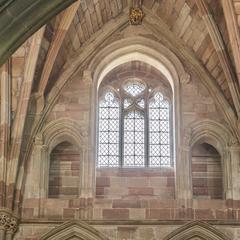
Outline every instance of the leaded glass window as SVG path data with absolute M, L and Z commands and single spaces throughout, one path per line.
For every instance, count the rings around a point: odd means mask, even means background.
M 120 115 L 119 108 L 119 102 L 112 92 L 107 92 L 104 97 L 104 98 L 100 100 L 99 105 L 99 134 L 98 157 L 98 166 L 103 167 L 117 167 L 119 164 L 119 119 Z
M 170 130 L 169 126 L 170 122 L 170 115 L 169 102 L 165 99 L 161 93 L 157 92 L 154 96 L 150 101 L 149 106 L 149 166 L 155 167 L 162 166 L 170 166 L 171 162 L 170 147 Z
M 168 99 L 159 91 L 151 91 L 145 83 L 141 81 L 133 80 L 122 85 L 117 98 L 115 94 L 110 90 L 105 91 L 103 96 L 99 99 L 99 118 L 98 141 L 98 167 L 169 167 L 173 166 L 172 156 L 171 135 L 171 105 Z
M 135 166 L 136 167 L 144 167 L 145 163 L 145 159 L 144 138 L 144 117 L 143 113 L 140 112 L 135 110 L 136 111 L 131 111 L 126 114 L 124 118 L 124 160 L 123 165 L 127 167 L 127 166 L 131 167 Z

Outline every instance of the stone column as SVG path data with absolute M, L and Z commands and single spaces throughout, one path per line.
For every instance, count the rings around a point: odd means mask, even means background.
M 181 147 L 179 153 L 180 151 L 180 155 L 178 157 L 177 155 L 176 166 L 176 198 L 179 199 L 185 200 L 190 199 L 192 198 L 191 183 L 191 167 L 190 169 L 191 158 L 190 153 L 191 155 L 190 148 L 191 147 Z
M 226 198 L 230 198 L 234 200 L 240 200 L 240 171 L 239 173 L 240 167 L 240 144 L 236 143 L 238 144 L 233 144 L 229 149 L 230 154 L 229 158 L 225 159 L 224 158 L 225 162 L 231 163 L 226 167 L 224 168 L 225 170 L 225 179 L 227 175 L 231 177 L 231 179 L 229 179 L 229 185 L 232 187 L 227 191 L 226 196 Z M 231 189 L 231 193 L 230 191 Z
M 1 116 L 0 120 L 0 133 L 1 131 L 0 138 L 0 190 L 1 188 L 0 195 L 0 207 L 4 207 L 6 203 L 5 201 L 6 195 L 6 185 L 7 167 L 8 149 L 10 137 L 11 114 L 11 109 L 10 111 L 11 105 L 11 73 L 10 75 L 11 60 L 9 60 L 0 70 L 1 70 L 0 79 L 1 88 L 0 89 L 0 99 L 1 97 L 0 106 L 1 104 L 0 109 L 1 110 L 0 115 Z
M 49 171 L 48 167 L 49 163 L 48 154 L 48 148 L 45 144 L 44 146 L 43 144 L 41 136 L 35 138 L 35 144 L 31 158 L 29 176 L 28 176 L 31 180 L 29 183 L 28 181 L 25 187 L 26 189 L 26 197 L 30 199 L 38 199 L 39 203 L 38 204 L 39 208 L 38 217 L 42 217 L 43 215 L 44 206 L 43 205 L 44 201 L 43 200 L 47 198 L 48 192 L 48 175 Z
M 86 103 L 89 106 L 88 111 L 89 111 L 87 125 L 86 124 L 86 129 L 81 128 L 81 133 L 85 142 L 84 141 L 84 145 L 82 148 L 82 152 L 83 162 L 82 166 L 84 170 L 84 177 L 82 178 L 83 184 L 82 183 L 81 197 L 88 198 L 92 198 L 93 196 L 94 191 L 93 187 L 93 179 L 95 168 L 93 164 L 93 159 L 94 161 L 92 154 L 93 150 L 91 144 L 91 136 L 89 133 L 89 129 L 92 127 L 90 122 L 92 118 L 91 113 L 91 100 L 92 80 L 92 73 L 89 71 L 85 70 L 83 74 L 83 83 L 87 93 L 88 99 Z
M 5 238 L 5 231 L 3 227 L 1 227 L 0 230 L 0 238 L 1 240 Z
M 93 156 L 93 147 L 91 140 L 91 136 L 89 133 L 89 129 L 92 128 L 92 120 L 91 111 L 93 106 L 91 106 L 91 102 L 92 78 L 92 72 L 85 70 L 83 74 L 83 87 L 86 91 L 86 103 L 88 106 L 88 119 L 85 126 L 81 129 L 81 133 L 84 142 L 82 148 L 82 162 L 81 167 L 83 171 L 82 172 L 81 180 L 80 198 L 82 198 L 81 202 L 80 217 L 82 219 L 91 219 L 92 217 L 93 206 L 92 205 L 94 193 L 95 164 Z
M 3 208 L 1 209 L 0 210 L 0 239 L 3 240 L 12 240 L 14 235 L 18 228 L 18 220 L 17 216 L 14 215 L 10 210 Z

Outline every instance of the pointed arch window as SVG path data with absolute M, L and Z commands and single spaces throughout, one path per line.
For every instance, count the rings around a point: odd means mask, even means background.
M 99 100 L 98 146 L 98 167 L 169 167 L 173 166 L 172 155 L 172 147 L 171 132 L 172 128 L 171 117 L 171 103 L 159 90 L 151 91 L 145 82 L 136 80 L 132 80 L 125 83 L 115 92 L 110 88 L 106 88 Z

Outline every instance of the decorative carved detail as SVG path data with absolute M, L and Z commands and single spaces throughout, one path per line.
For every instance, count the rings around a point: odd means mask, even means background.
M 143 18 L 145 14 L 143 12 L 141 8 L 131 8 L 129 14 L 129 21 L 131 25 L 141 25 Z
M 190 75 L 189 74 L 185 72 L 185 74 L 184 74 L 180 77 L 180 81 L 182 84 L 186 84 L 190 83 L 191 79 Z
M 0 228 L 6 231 L 7 232 L 15 233 L 17 231 L 18 225 L 18 218 L 12 214 L 9 210 L 5 209 L 0 209 Z
M 208 224 L 208 223 L 200 221 L 194 221 L 189 223 L 182 226 L 174 231 L 164 238 L 164 240 L 171 240 L 186 239 L 190 239 L 215 240 L 229 240 L 229 238 L 224 234 L 220 231 Z
M 96 229 L 89 225 L 84 222 L 78 221 L 69 221 L 51 230 L 40 238 L 40 240 L 56 240 L 61 238 L 62 240 L 73 239 L 98 240 L 108 240 L 108 238 L 106 237 Z

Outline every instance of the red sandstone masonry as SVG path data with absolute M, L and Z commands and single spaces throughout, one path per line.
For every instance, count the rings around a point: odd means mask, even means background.
M 76 209 L 70 209 L 66 208 L 68 209 L 63 209 L 63 218 L 66 219 L 74 219 L 76 211 Z
M 200 220 L 204 220 L 209 219 L 207 220 L 215 219 L 213 212 L 213 210 L 209 209 L 195 209 L 194 211 L 195 219 Z
M 128 194 L 131 195 L 153 195 L 153 188 L 144 188 L 138 187 L 140 188 L 127 188 L 129 189 Z
M 120 220 L 118 219 L 124 220 L 128 220 L 129 218 L 129 210 L 127 209 L 103 209 L 103 219 L 110 220 L 117 220 L 115 219 Z
M 174 169 L 148 169 L 142 168 L 144 169 L 97 169 L 96 188 L 96 194 L 97 198 L 110 198 L 114 199 L 119 198 L 131 198 L 134 196 L 158 196 L 163 199 L 174 198 L 175 186 Z
M 146 209 L 146 219 L 151 219 L 168 220 L 174 218 L 172 217 L 173 209 Z
M 106 177 L 97 177 L 96 180 L 96 186 L 99 187 L 106 187 L 110 186 L 110 178 Z
M 124 200 L 118 199 L 120 200 L 113 200 L 113 204 L 112 207 L 115 208 L 141 208 L 141 201 L 139 200 Z
M 181 208 L 177 209 L 174 209 L 174 219 L 193 219 L 194 212 L 192 208 Z

